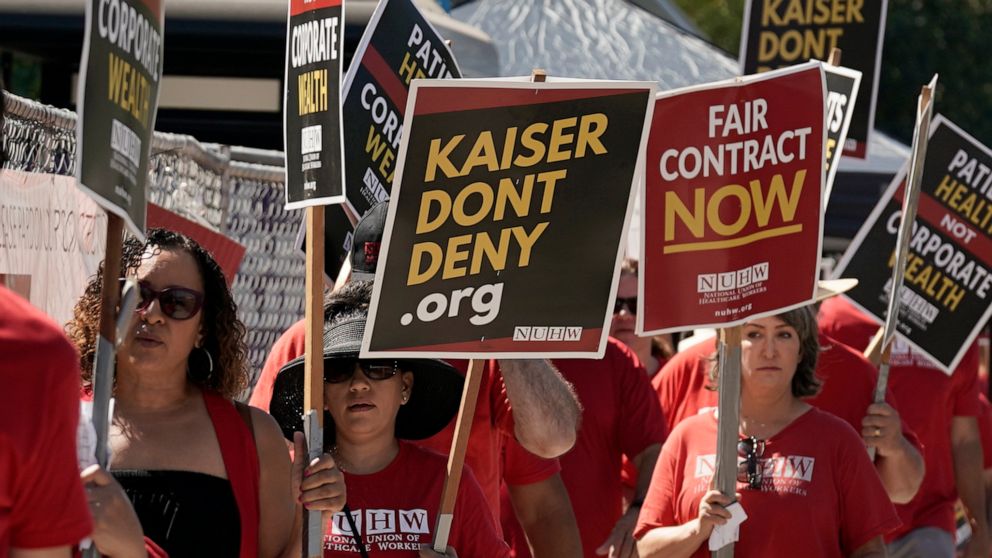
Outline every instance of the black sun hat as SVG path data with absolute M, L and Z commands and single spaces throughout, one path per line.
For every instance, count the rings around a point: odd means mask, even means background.
M 396 422 L 396 438 L 415 440 L 425 439 L 439 432 L 448 425 L 457 412 L 460 404 L 464 378 L 455 368 L 443 361 L 434 359 L 398 359 L 399 369 L 414 373 L 414 382 L 409 400 L 399 410 Z M 287 439 L 292 440 L 294 431 L 303 431 L 304 362 L 305 356 L 301 356 L 284 365 L 277 375 L 270 404 L 270 414 L 276 419 Z M 336 359 L 358 359 L 366 321 L 365 317 L 345 319 L 324 329 L 324 356 L 325 364 Z M 325 411 L 324 420 L 324 434 L 325 448 L 334 443 L 335 432 L 331 414 Z

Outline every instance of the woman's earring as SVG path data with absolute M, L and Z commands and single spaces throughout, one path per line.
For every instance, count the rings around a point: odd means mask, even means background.
M 200 347 L 200 348 L 205 354 L 207 358 L 208 362 L 208 376 L 213 373 L 214 368 L 214 364 L 211 355 L 207 349 Z

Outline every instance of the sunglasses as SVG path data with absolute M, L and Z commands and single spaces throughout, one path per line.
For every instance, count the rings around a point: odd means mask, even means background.
M 763 468 L 760 458 L 764 452 L 765 446 L 765 442 L 752 436 L 740 440 L 737 447 L 739 456 L 745 459 L 738 464 L 737 478 L 738 482 L 747 483 L 750 489 L 761 490 L 762 486 Z
M 615 304 L 613 312 L 615 314 L 619 314 L 625 307 L 630 314 L 636 314 L 637 302 L 637 296 L 626 298 L 617 297 L 615 300 Z
M 395 376 L 399 371 L 398 362 L 394 360 L 362 360 L 352 358 L 348 359 L 333 359 L 324 361 L 324 382 L 329 383 L 341 383 L 351 380 L 354 375 L 356 368 L 360 368 L 368 379 L 375 381 L 381 381 Z
M 138 281 L 139 298 L 136 308 L 136 312 L 146 312 L 153 301 L 158 300 L 160 309 L 165 316 L 175 320 L 185 320 L 193 318 L 202 308 L 203 300 L 203 294 L 194 290 L 182 287 L 169 287 L 159 291 L 155 290 L 146 281 Z M 122 288 L 125 280 L 121 279 Z

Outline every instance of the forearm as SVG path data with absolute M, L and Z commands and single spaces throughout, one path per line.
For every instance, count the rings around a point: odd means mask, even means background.
M 634 464 L 638 472 L 637 484 L 634 497 L 635 501 L 642 502 L 646 496 L 661 448 L 661 444 L 652 444 L 643 450 L 634 460 Z
M 583 551 L 579 532 L 574 516 L 570 510 L 556 510 L 541 517 L 539 521 L 534 521 L 522 523 L 533 558 L 572 558 L 582 555 Z
M 883 455 L 880 451 L 875 461 L 875 467 L 892 502 L 898 504 L 908 503 L 914 497 L 920 486 L 924 475 L 925 469 L 924 461 L 918 450 L 903 437 L 900 446 L 896 451 Z
M 499 364 L 513 412 L 516 439 L 530 452 L 545 458 L 556 457 L 568 451 L 575 442 L 580 408 L 572 387 L 547 360 L 501 360 Z
M 700 545 L 706 541 L 709 535 L 700 532 L 700 523 L 697 518 L 687 523 L 673 527 L 662 527 L 651 530 L 636 544 L 640 558 L 688 558 L 699 549 Z
M 546 479 L 536 483 L 521 485 L 507 485 L 514 512 L 525 533 L 533 558 L 573 558 L 583 553 L 578 527 L 568 493 L 558 473 Z
M 989 536 L 986 508 L 984 478 L 981 466 L 982 458 L 980 442 L 975 439 L 955 443 L 953 448 L 955 477 L 959 497 L 971 520 L 973 535 L 987 541 Z

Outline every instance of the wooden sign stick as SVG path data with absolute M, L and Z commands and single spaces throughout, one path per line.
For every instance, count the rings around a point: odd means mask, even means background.
M 738 454 L 741 378 L 741 346 L 742 326 L 720 329 L 718 385 L 718 426 L 715 486 L 722 494 L 734 498 L 736 490 L 738 463 Z M 732 558 L 734 554 L 734 545 L 730 544 L 711 553 L 714 558 Z
M 320 457 L 325 450 L 323 446 L 323 417 L 324 413 L 323 392 L 323 334 L 324 244 L 324 206 L 311 206 L 306 209 L 307 220 L 306 243 L 306 288 L 305 311 L 306 335 L 305 339 L 304 422 L 309 461 Z M 321 558 L 323 554 L 323 525 L 321 512 L 310 512 L 303 509 L 303 558 Z
M 101 468 L 107 469 L 110 456 L 108 445 L 110 417 L 110 406 L 115 378 L 115 360 L 117 333 L 117 321 L 116 317 L 120 286 L 119 282 L 122 247 L 123 219 L 111 212 L 107 212 L 108 219 L 101 292 L 101 305 L 100 322 L 92 376 L 93 399 L 91 420 L 96 434 L 95 457 Z M 82 552 L 85 558 L 95 558 L 101 555 L 93 544 Z
M 933 107 L 933 95 L 938 75 L 934 75 L 930 83 L 922 87 L 918 101 L 917 116 L 912 145 L 912 157 L 904 191 L 901 222 L 898 230 L 895 257 L 890 284 L 890 293 L 886 317 L 877 347 L 869 346 L 868 357 L 878 353 L 879 374 L 874 394 L 874 403 L 885 402 L 889 372 L 889 356 L 891 352 L 891 344 L 897 329 L 905 271 L 913 225 L 916 217 Z M 869 454 L 873 459 L 875 455 L 874 447 L 869 447 Z
M 96 434 L 96 458 L 101 468 L 108 468 L 109 452 L 107 442 L 110 417 L 109 409 L 114 383 L 116 335 L 116 316 L 120 286 L 119 282 L 122 245 L 123 220 L 115 214 L 108 212 L 107 235 L 102 283 L 100 325 L 100 334 L 97 341 L 93 375 L 93 408 L 92 419 Z
M 471 359 L 464 383 L 462 398 L 457 417 L 453 441 L 448 460 L 446 477 L 442 492 L 442 497 L 434 532 L 433 548 L 436 552 L 444 554 L 447 547 L 459 485 L 461 480 L 463 466 L 481 383 L 482 374 L 485 361 L 480 359 Z
M 465 456 L 479 392 L 484 360 L 471 359 L 465 379 L 462 398 L 456 421 L 454 436 L 449 454 L 446 477 L 442 492 L 442 497 L 434 532 L 433 547 L 434 551 L 443 554 L 446 550 L 453 518 L 453 514 Z M 546 73 L 540 69 L 533 69 L 532 74 L 532 82 L 542 82 L 546 81 Z
M 827 63 L 833 66 L 840 66 L 842 53 L 841 49 L 835 47 L 831 49 L 831 51 Z

